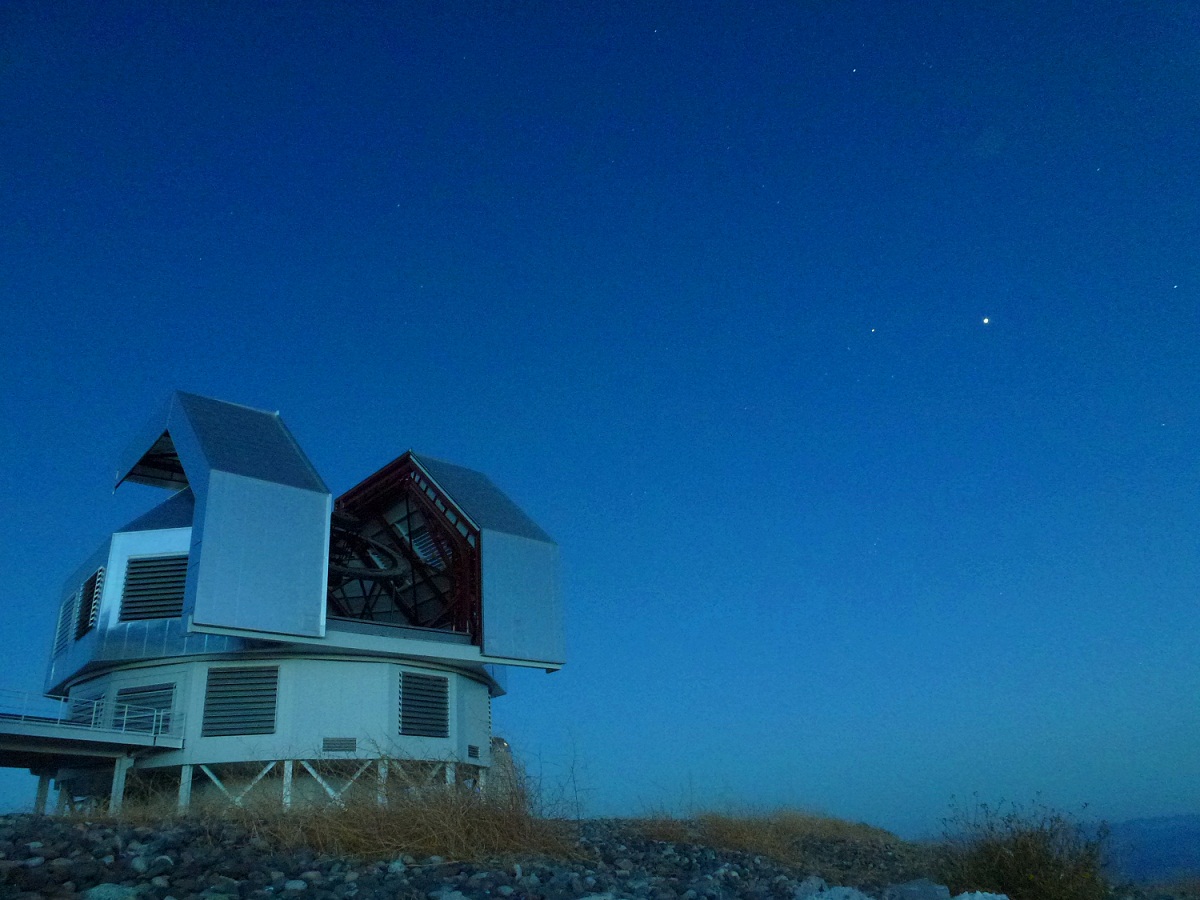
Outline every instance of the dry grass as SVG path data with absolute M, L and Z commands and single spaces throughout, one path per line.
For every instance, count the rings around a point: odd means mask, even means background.
M 366 858 L 393 858 L 404 853 L 421 858 L 435 855 L 454 860 L 467 860 L 514 854 L 568 855 L 574 846 L 570 830 L 564 822 L 534 816 L 526 805 L 488 797 L 469 790 L 446 787 L 407 794 L 384 805 L 366 800 L 279 815 L 255 822 L 257 832 L 274 844 L 287 847 L 304 846 L 320 852 Z
M 872 886 L 926 874 L 932 866 L 932 857 L 926 849 L 903 841 L 889 832 L 872 826 L 801 811 L 784 809 L 769 812 L 737 814 L 709 812 L 687 819 L 656 815 L 638 821 L 639 831 L 652 840 L 693 843 L 763 856 L 805 872 L 819 875 L 832 883 Z
M 339 802 L 297 804 L 290 811 L 282 808 L 279 785 L 264 781 L 235 806 L 214 792 L 194 797 L 188 813 L 180 815 L 176 809 L 178 782 L 149 772 L 130 779 L 122 811 L 112 816 L 95 809 L 79 814 L 81 818 L 154 826 L 176 820 L 202 826 L 211 836 L 222 837 L 228 825 L 238 826 L 255 838 L 281 849 L 307 847 L 319 853 L 365 858 L 430 857 L 462 861 L 509 855 L 548 855 L 566 858 L 577 852 L 576 834 L 568 821 L 550 816 L 542 806 L 540 791 L 522 773 L 502 790 L 479 791 L 460 785 L 430 784 L 426 777 L 406 781 L 404 761 L 392 761 L 386 803 L 379 803 L 374 783 L 350 786 Z M 336 766 L 321 774 L 331 777 Z
M 660 816 L 639 820 L 639 827 L 646 836 L 656 840 L 675 841 L 699 840 L 715 847 L 767 855 L 784 862 L 793 854 L 797 843 L 808 839 L 846 841 L 899 841 L 892 833 L 867 825 L 794 810 L 778 810 L 773 812 L 740 814 L 711 812 L 700 814 L 689 820 Z
M 1107 827 L 1086 827 L 1067 814 L 1038 804 L 1022 806 L 976 804 L 971 810 L 957 811 L 945 822 L 946 838 L 941 847 L 940 877 L 953 891 L 980 890 L 1006 894 L 1013 900 L 1103 900 L 1110 895 L 1110 887 L 1103 875 L 1106 861 Z

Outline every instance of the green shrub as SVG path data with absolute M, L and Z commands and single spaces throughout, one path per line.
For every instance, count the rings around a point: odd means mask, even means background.
M 1111 890 L 1103 875 L 1109 830 L 1103 822 L 1096 827 L 1083 824 L 1067 814 L 1037 803 L 1027 807 L 1003 803 L 995 808 L 979 803 L 970 811 L 955 810 L 944 823 L 944 839 L 940 847 L 940 878 L 956 893 L 963 891 L 986 891 L 1005 894 L 1013 900 L 1106 900 Z

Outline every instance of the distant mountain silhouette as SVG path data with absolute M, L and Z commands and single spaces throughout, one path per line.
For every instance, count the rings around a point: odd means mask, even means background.
M 1116 873 L 1122 878 L 1141 883 L 1167 880 L 1187 875 L 1200 875 L 1200 814 L 1134 819 L 1112 825 L 1111 851 Z

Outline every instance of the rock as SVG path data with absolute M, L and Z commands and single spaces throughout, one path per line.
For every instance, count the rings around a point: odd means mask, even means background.
M 894 884 L 887 887 L 883 896 L 884 900 L 950 900 L 950 893 L 948 887 L 934 882 L 926 878 L 922 878 L 899 884 Z
M 285 882 L 284 887 L 284 891 L 298 892 L 305 891 L 308 887 L 308 883 L 299 879 L 290 879 Z
M 135 888 L 109 883 L 102 883 L 84 891 L 82 895 L 85 900 L 135 900 L 138 892 Z
M 387 870 L 388 874 L 400 874 L 404 873 L 407 867 L 406 863 L 401 859 L 397 859 L 387 864 Z
M 613 867 L 619 872 L 629 872 L 633 870 L 634 866 L 633 862 L 627 858 L 616 859 Z
M 965 892 L 955 896 L 952 900 L 1008 900 L 1007 895 L 984 892 Z
M 853 888 L 839 886 L 835 886 L 827 889 L 826 891 L 820 893 L 814 900 L 872 900 L 867 895 Z
M 793 889 L 793 895 L 794 900 L 802 900 L 815 894 L 823 892 L 827 889 L 827 885 L 824 879 L 814 875 L 810 875 L 803 880 L 797 887 Z

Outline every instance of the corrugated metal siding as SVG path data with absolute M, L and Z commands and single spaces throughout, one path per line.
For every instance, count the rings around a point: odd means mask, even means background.
M 208 673 L 201 735 L 206 737 L 233 735 L 268 734 L 274 733 L 278 687 L 278 667 L 212 668 Z
M 400 672 L 400 734 L 405 735 L 444 738 L 449 737 L 449 694 L 447 678 L 407 672 Z
M 119 617 L 121 622 L 165 618 L 176 618 L 182 615 L 188 556 L 180 555 L 129 559 L 127 567 Z

